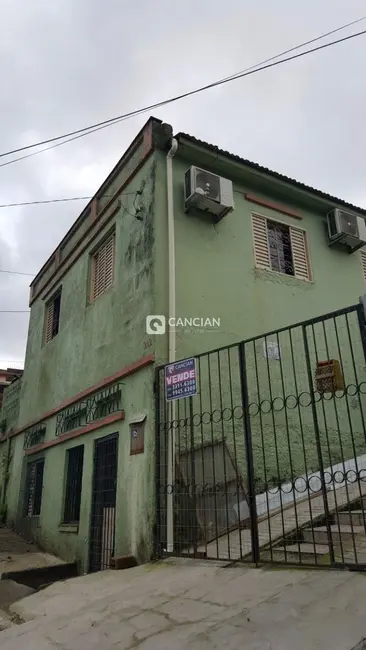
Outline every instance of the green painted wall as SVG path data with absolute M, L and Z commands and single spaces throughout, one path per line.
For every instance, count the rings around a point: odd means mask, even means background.
M 196 154 L 185 149 L 181 158 L 179 152 L 174 159 L 174 195 L 177 317 L 215 317 L 221 320 L 221 328 L 209 330 L 186 328 L 177 330 L 177 359 L 185 358 L 357 303 L 365 289 L 359 253 L 351 254 L 327 246 L 325 216 L 332 206 L 283 186 L 251 175 L 217 156 Z M 309 391 L 309 385 L 302 332 L 298 329 L 293 332 L 294 369 L 289 334 L 279 335 L 281 361 L 265 359 L 262 338 L 247 347 L 247 368 L 257 490 L 262 491 L 266 482 L 272 484 L 320 468 L 314 433 L 314 417 L 310 406 L 259 413 L 256 405 L 263 401 Z M 192 400 L 195 415 L 194 444 L 225 438 L 233 455 L 237 456 L 240 468 L 246 476 L 243 419 L 221 421 L 219 412 L 225 408 L 240 413 L 241 403 L 238 350 L 234 348 L 228 353 L 212 354 L 209 369 L 207 357 L 200 361 L 200 394 Z M 288 276 L 254 269 L 251 212 L 306 229 L 313 282 L 304 282 Z M 316 410 L 325 467 L 366 452 L 365 432 L 366 406 L 364 395 L 357 394 L 317 404 Z M 339 318 L 337 334 L 333 321 L 326 324 L 326 340 L 322 325 L 315 326 L 315 342 L 310 328 L 308 332 L 311 363 L 311 383 L 314 379 L 317 356 L 320 360 L 334 358 L 341 361 L 346 384 L 360 384 L 365 378 L 365 365 L 356 313 L 349 316 L 352 353 L 345 318 Z M 234 180 L 235 210 L 215 226 L 210 215 L 184 212 L 184 172 L 192 163 Z M 284 203 L 301 214 L 301 221 L 245 201 L 244 192 L 252 192 L 265 199 Z M 183 422 L 176 432 L 176 447 L 182 453 L 190 444 L 190 432 L 184 423 L 189 414 L 187 400 L 176 404 L 175 417 Z M 162 183 L 156 187 L 159 198 L 166 194 L 166 186 Z M 205 412 L 206 424 L 199 421 L 201 412 Z M 163 341 L 158 340 L 163 357 Z M 214 481 L 214 476 L 206 476 L 207 481 Z
M 14 382 L 5 388 L 3 396 L 3 400 L 1 414 L 1 419 L 6 421 L 6 432 L 17 426 L 18 422 L 20 402 L 21 389 L 22 383 L 22 378 Z
M 327 211 L 322 214 L 310 211 L 290 203 L 290 207 L 297 208 L 304 219 L 300 221 L 250 203 L 244 199 L 244 192 L 254 190 L 243 183 L 234 181 L 235 210 L 215 226 L 208 215 L 184 214 L 183 185 L 184 173 L 190 164 L 176 157 L 174 161 L 175 195 L 175 218 L 177 315 L 219 317 L 222 325 L 218 331 L 200 333 L 178 332 L 178 358 L 231 343 L 356 303 L 365 290 L 359 253 L 349 255 L 344 251 L 329 248 L 327 244 L 324 217 Z M 255 270 L 251 218 L 252 211 L 293 226 L 301 226 L 307 233 L 311 266 L 313 273 L 313 282 L 309 283 L 282 274 Z M 259 195 L 273 202 L 277 197 L 265 195 L 264 188 Z M 207 168 L 216 172 L 214 164 Z
M 60 328 L 59 334 L 46 345 L 42 344 L 43 336 L 45 305 L 43 300 L 37 299 L 31 309 L 19 422 L 20 427 L 35 419 L 67 398 L 95 383 L 151 352 L 146 346 L 145 323 L 146 314 L 152 312 L 153 294 L 153 264 L 152 255 L 154 238 L 153 213 L 155 167 L 154 160 L 150 159 L 135 176 L 128 188 L 128 193 L 143 188 L 140 202 L 143 221 L 134 218 L 133 204 L 134 196 L 121 196 L 121 207 L 116 216 L 100 234 L 98 238 L 76 262 L 60 282 L 62 286 Z M 114 224 L 116 231 L 116 258 L 114 286 L 88 306 L 90 252 Z
M 145 333 L 145 316 L 154 312 L 154 267 L 155 243 L 154 215 L 156 160 L 152 155 L 133 179 L 125 191 L 143 190 L 136 203 L 142 220 L 134 218 L 134 195 L 122 195 L 120 210 L 60 281 L 62 288 L 59 335 L 43 346 L 45 302 L 39 298 L 32 304 L 18 426 L 24 426 L 60 404 L 64 400 L 154 352 L 154 342 Z M 134 554 L 141 562 L 151 558 L 155 498 L 154 489 L 154 468 L 153 367 L 149 367 L 122 380 L 122 405 L 126 419 L 116 425 L 102 428 L 71 441 L 46 449 L 42 507 L 38 527 L 23 518 L 25 456 L 23 448 L 24 433 L 12 439 L 11 474 L 7 493 L 8 521 L 24 531 L 27 527 L 42 547 L 68 560 L 78 559 L 83 571 L 87 570 L 88 545 L 94 440 L 115 431 L 119 432 L 116 544 L 117 554 Z M 79 532 L 61 532 L 59 528 L 62 518 L 66 452 L 68 447 L 85 444 L 81 515 Z M 116 253 L 114 285 L 92 304 L 88 304 L 90 255 L 97 244 L 114 226 L 116 234 Z M 147 413 L 144 454 L 130 456 L 130 428 L 128 423 L 133 414 L 142 411 Z M 46 419 L 46 442 L 54 440 L 56 433 L 56 416 Z M 116 189 L 125 178 L 121 176 L 113 183 Z
M 22 519 L 20 510 L 24 502 L 24 473 L 26 463 L 44 455 L 45 460 L 41 514 L 36 528 L 32 528 L 32 521 L 28 522 L 34 538 L 46 551 L 55 553 L 68 561 L 78 561 L 82 572 L 87 572 L 88 566 L 89 538 L 92 495 L 93 459 L 95 440 L 113 433 L 118 433 L 117 497 L 116 510 L 116 553 L 123 555 L 133 554 L 141 561 L 147 561 L 152 555 L 152 530 L 154 519 L 154 492 L 152 488 L 154 481 L 154 424 L 152 394 L 151 388 L 154 374 L 152 366 L 141 371 L 125 379 L 123 390 L 124 400 L 127 405 L 126 412 L 126 419 L 104 427 L 85 435 L 50 448 L 44 452 L 25 457 L 23 449 L 24 434 L 15 437 L 12 442 L 13 452 L 11 479 L 8 490 L 8 520 L 10 524 L 17 524 L 20 530 L 25 529 L 27 522 Z M 63 515 L 67 449 L 84 444 L 84 457 L 80 521 L 78 530 L 66 532 L 60 530 Z M 145 453 L 130 456 L 130 421 L 134 414 L 146 412 L 147 416 L 145 428 Z M 55 417 L 47 420 L 47 431 L 51 432 L 55 425 Z
M 323 215 L 331 208 L 301 193 L 277 183 L 265 184 L 262 175 L 249 175 L 239 167 L 215 157 L 185 151 L 185 161 L 179 152 L 173 163 L 174 173 L 177 316 L 221 318 L 221 328 L 211 331 L 177 331 L 177 358 L 184 358 L 358 302 L 364 287 L 359 255 L 351 255 L 327 247 Z M 140 203 L 142 222 L 133 218 L 133 197 L 121 196 L 122 206 L 114 220 L 116 231 L 116 269 L 114 286 L 91 305 L 87 304 L 90 249 L 82 255 L 62 280 L 60 332 L 49 344 L 42 346 L 45 303 L 39 299 L 32 305 L 19 422 L 22 426 L 77 393 L 146 354 L 155 353 L 158 364 L 168 362 L 168 336 L 146 336 L 145 319 L 148 314 L 168 314 L 168 268 L 166 186 L 166 155 L 157 150 L 129 185 L 128 191 L 143 189 Z M 119 436 L 116 550 L 120 554 L 135 553 L 141 560 L 150 558 L 154 504 L 153 371 L 151 367 L 125 379 L 122 395 L 127 420 L 116 427 L 106 428 L 45 451 L 44 499 L 37 536 L 41 544 L 68 559 L 78 559 L 84 571 L 87 565 L 91 496 L 92 459 L 94 439 L 118 430 Z M 299 210 L 308 236 L 313 283 L 305 283 L 287 276 L 254 270 L 250 204 L 243 199 L 245 191 L 254 191 L 267 199 L 280 200 Z M 259 491 L 271 478 L 285 480 L 291 475 L 319 468 L 315 445 L 313 415 L 307 406 L 292 410 L 258 415 L 251 413 L 256 478 Z M 290 340 L 280 340 L 281 363 L 272 359 L 267 366 L 260 339 L 255 345 L 257 366 L 248 349 L 248 377 L 251 403 L 309 389 L 309 379 L 304 368 L 303 341 L 296 342 L 297 367 L 293 373 Z M 184 214 L 183 195 L 184 172 L 190 164 L 197 164 L 234 180 L 236 209 L 214 227 L 209 216 Z M 349 457 L 364 450 L 363 398 L 349 396 L 338 403 L 318 404 L 317 408 L 325 460 L 339 461 L 340 435 L 345 442 L 342 454 Z M 237 352 L 221 353 L 220 368 L 214 355 L 210 358 L 211 392 L 206 358 L 200 366 L 201 391 L 193 401 L 193 413 L 220 411 L 242 405 Z M 81 521 L 78 534 L 60 532 L 66 449 L 77 444 L 85 444 Z M 246 468 L 242 419 L 226 421 L 212 419 L 194 425 L 194 444 L 225 438 L 244 475 Z M 8 492 L 8 509 L 11 522 L 17 519 L 22 498 L 22 474 L 24 467 L 23 434 L 12 440 L 12 469 Z M 347 383 L 358 382 L 365 368 L 356 322 L 352 324 L 356 363 L 355 367 L 347 346 L 347 331 L 342 331 L 343 363 Z M 148 410 L 145 454 L 129 456 L 129 419 L 134 412 Z M 190 433 L 183 421 L 188 417 L 188 403 L 178 402 L 175 416 L 184 423 L 176 430 L 176 447 L 181 451 L 190 445 Z M 298 221 L 262 208 L 258 212 L 296 226 Z M 55 437 L 55 417 L 47 420 L 47 441 Z M 339 354 L 334 332 L 329 334 L 335 357 Z M 328 354 L 323 342 L 319 342 L 319 354 Z M 311 350 L 311 365 L 315 367 L 314 345 Z M 268 371 L 271 376 L 272 396 L 269 389 Z M 112 228 L 110 223 L 100 238 Z

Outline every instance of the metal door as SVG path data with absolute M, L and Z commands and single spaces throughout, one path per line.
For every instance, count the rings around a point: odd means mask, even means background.
M 92 498 L 92 507 L 90 537 L 89 564 L 89 571 L 94 572 L 110 568 L 111 560 L 114 553 L 115 537 L 115 518 L 117 471 L 117 458 L 118 442 L 117 433 L 113 435 L 97 440 L 95 444 Z

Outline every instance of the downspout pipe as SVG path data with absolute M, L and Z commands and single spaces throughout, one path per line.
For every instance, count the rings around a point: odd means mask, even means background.
M 177 151 L 178 147 L 178 142 L 175 138 L 171 138 L 171 145 L 166 158 L 167 186 L 168 239 L 168 285 L 169 289 L 168 302 L 168 357 L 169 363 L 173 363 L 176 359 L 176 335 L 175 326 L 170 327 L 169 323 L 176 317 L 176 275 L 175 252 L 174 204 L 173 169 L 173 158 Z M 169 428 L 168 451 L 167 466 L 167 485 L 171 486 L 167 491 L 167 553 L 173 553 L 174 549 L 174 528 L 173 489 L 175 474 L 175 428 L 171 425 Z M 175 401 L 173 400 L 169 406 L 169 422 L 175 421 Z
M 171 146 L 167 155 L 167 200 L 168 222 L 168 278 L 169 288 L 168 311 L 168 325 L 170 319 L 175 319 L 176 313 L 176 289 L 175 266 L 175 239 L 174 216 L 173 181 L 173 158 L 178 148 L 178 141 L 172 137 Z M 176 360 L 176 344 L 175 327 L 168 327 L 168 359 L 170 364 Z

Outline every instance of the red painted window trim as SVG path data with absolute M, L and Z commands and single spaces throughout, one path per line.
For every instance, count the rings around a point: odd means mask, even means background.
M 40 417 L 33 421 L 29 422 L 20 428 L 15 430 L 7 435 L 6 437 L 12 437 L 20 434 L 30 427 L 43 421 L 51 417 L 67 407 L 97 391 L 120 379 L 128 376 L 154 363 L 155 359 L 154 353 L 150 355 L 145 356 L 133 363 L 126 366 L 112 375 L 104 379 L 71 397 L 67 399 L 53 409 L 45 413 Z
M 115 422 L 125 420 L 125 412 L 123 411 L 115 414 L 112 414 L 98 421 L 62 435 L 53 440 L 40 444 L 26 450 L 24 455 L 32 455 L 41 451 L 57 445 L 91 432 Z
M 291 209 L 285 206 L 271 202 L 261 198 L 249 193 L 245 193 L 244 196 L 247 201 L 254 203 L 267 208 L 278 212 L 295 218 L 301 220 L 302 216 L 298 212 Z

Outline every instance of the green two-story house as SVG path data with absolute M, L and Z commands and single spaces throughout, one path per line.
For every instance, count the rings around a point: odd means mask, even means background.
M 34 279 L 30 291 L 30 321 L 17 427 L 3 434 L 0 453 L 10 446 L 10 472 L 7 484 L 7 517 L 9 524 L 67 560 L 79 562 L 81 572 L 110 567 L 111 557 L 133 555 L 142 563 L 153 555 L 156 497 L 156 440 L 155 413 L 156 397 L 155 366 L 193 356 L 356 303 L 365 290 L 366 257 L 362 250 L 366 211 L 185 134 L 174 135 L 172 128 L 151 117 Z M 168 326 L 178 319 L 198 319 L 202 326 Z M 167 329 L 156 334 L 156 319 L 166 318 Z M 202 369 L 201 380 L 208 373 Z

